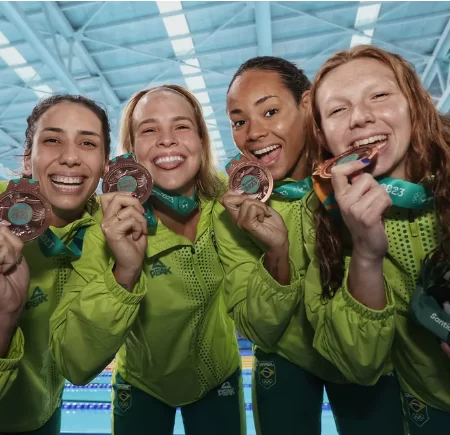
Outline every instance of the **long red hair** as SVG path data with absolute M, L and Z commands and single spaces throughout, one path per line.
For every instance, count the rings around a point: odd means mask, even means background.
M 317 89 L 330 71 L 353 60 L 365 58 L 374 59 L 386 65 L 393 71 L 402 92 L 409 104 L 412 128 L 410 146 L 406 155 L 406 180 L 416 183 L 426 183 L 435 195 L 435 209 L 442 233 L 442 243 L 437 249 L 434 258 L 445 258 L 445 247 L 450 239 L 450 118 L 439 113 L 421 82 L 412 65 L 400 56 L 369 45 L 362 45 L 335 54 L 326 61 L 319 70 L 311 87 L 309 117 L 312 140 L 308 154 L 310 165 L 316 165 L 333 156 L 321 145 L 320 134 L 321 119 L 317 104 Z M 320 267 L 322 282 L 323 296 L 330 298 L 341 285 L 344 274 L 343 245 L 337 224 L 322 206 L 314 211 L 316 227 L 316 254 Z

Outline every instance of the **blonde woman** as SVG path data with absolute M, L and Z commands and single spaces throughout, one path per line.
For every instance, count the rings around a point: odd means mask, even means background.
M 232 320 L 227 316 L 222 293 L 224 274 L 216 251 L 211 219 L 216 199 L 223 190 L 221 181 L 213 168 L 210 142 L 199 104 L 190 92 L 179 86 L 170 85 L 141 91 L 132 97 L 122 115 L 121 138 L 124 151 L 134 153 L 138 162 L 150 171 L 155 186 L 150 200 L 142 207 L 134 196 L 123 194 L 105 194 L 101 198 L 104 215 L 102 224 L 86 234 L 81 269 L 88 271 L 92 279 L 87 282 L 80 277 L 68 283 L 66 299 L 52 320 L 53 338 L 51 346 L 58 365 L 65 377 L 75 383 L 88 383 L 118 351 L 113 388 L 113 428 L 115 434 L 152 434 L 168 435 L 173 433 L 176 409 L 180 406 L 186 434 L 217 434 L 236 435 L 245 433 L 244 407 L 239 354 Z M 157 222 L 156 228 L 148 227 L 144 216 L 154 215 Z M 179 208 L 180 200 L 189 207 Z M 107 247 L 113 255 L 109 260 Z

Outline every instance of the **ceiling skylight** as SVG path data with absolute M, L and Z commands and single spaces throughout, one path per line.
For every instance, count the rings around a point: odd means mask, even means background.
M 22 67 L 13 69 L 16 74 L 27 84 L 33 80 L 37 81 L 42 79 L 33 67 L 27 65 L 27 61 L 16 48 L 11 46 L 11 47 L 0 48 L 0 56 L 4 62 L 10 66 L 25 65 Z M 36 86 L 30 86 L 34 91 L 35 94 L 40 98 L 49 95 L 53 93 L 52 89 L 47 85 L 38 85 Z M 0 31 L 0 44 L 9 44 L 10 42 L 6 36 Z
M 158 1 L 157 3 L 160 13 L 165 13 L 175 11 L 183 9 L 182 8 L 181 2 L 177 1 Z
M 191 52 L 194 51 L 194 46 L 193 41 L 191 37 L 186 37 L 188 38 L 176 39 L 171 41 L 172 46 L 176 56 L 180 56 Z
M 189 65 L 180 65 L 181 70 L 184 76 L 185 75 L 192 74 L 201 73 L 201 69 L 199 67 L 199 62 L 197 58 L 194 58 L 183 61 L 185 63 Z
M 206 85 L 202 75 L 197 75 L 199 76 L 189 77 L 185 77 L 185 81 L 187 85 L 190 90 L 205 89 Z M 208 103 L 209 101 L 209 95 L 208 97 Z
M 164 17 L 163 20 L 169 37 L 173 37 L 179 35 L 190 34 L 188 24 L 186 20 L 185 15 L 181 14 L 179 15 Z
M 377 19 L 378 19 L 381 7 L 381 2 L 376 4 L 364 5 L 359 6 L 356 17 L 355 22 L 355 28 L 358 29 L 358 27 L 376 23 Z M 353 35 L 351 42 L 350 47 L 363 44 L 371 44 L 375 28 L 364 29 L 363 32 L 365 36 L 361 35 Z M 359 2 L 362 4 L 365 2 Z

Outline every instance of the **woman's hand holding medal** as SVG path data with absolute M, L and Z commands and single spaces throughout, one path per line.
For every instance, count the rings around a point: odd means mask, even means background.
M 262 242 L 270 249 L 277 249 L 283 246 L 288 246 L 288 232 L 285 224 L 280 215 L 266 204 L 256 199 L 249 198 L 245 195 L 237 194 L 234 191 L 228 190 L 221 199 L 221 203 L 230 214 L 233 221 L 239 228 L 243 229 L 257 239 Z
M 23 242 L 8 229 L 9 223 L 4 220 L 0 222 L 0 358 L 7 352 L 10 340 L 27 300 L 30 277 L 28 265 L 22 253 L 23 249 Z
M 125 288 L 130 290 L 140 273 L 147 245 L 147 222 L 144 216 L 144 209 L 137 198 L 133 197 L 133 193 L 119 192 L 100 195 L 101 203 L 104 215 L 101 225 L 103 233 L 116 261 L 114 272 L 117 282 Z
M 378 184 L 371 174 L 361 172 L 371 161 L 365 159 L 334 166 L 331 171 L 331 179 L 333 186 L 336 200 L 339 206 L 340 212 L 344 221 L 352 236 L 353 242 L 353 253 L 369 261 L 376 261 L 384 257 L 388 249 L 388 239 L 384 227 L 383 217 L 392 204 L 392 200 L 384 188 Z

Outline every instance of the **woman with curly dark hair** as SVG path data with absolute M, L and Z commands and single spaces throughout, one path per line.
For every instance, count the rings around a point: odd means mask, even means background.
M 24 168 L 21 180 L 0 183 L 0 192 L 4 193 L 8 188 L 20 185 L 28 189 L 39 181 L 39 194 L 52 205 L 50 226 L 44 233 L 25 244 L 12 230 L 13 215 L 3 209 L 0 222 L 0 434 L 25 433 L 59 435 L 61 426 L 61 396 L 64 386 L 64 380 L 51 357 L 48 344 L 50 336 L 49 319 L 59 303 L 65 283 L 76 268 L 75 264 L 81 254 L 86 229 L 100 221 L 99 206 L 95 192 L 110 152 L 110 129 L 106 111 L 89 98 L 77 95 L 55 95 L 39 101 L 28 118 L 23 159 Z M 33 220 L 37 212 L 33 209 Z

